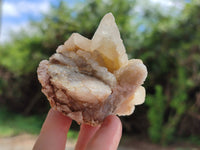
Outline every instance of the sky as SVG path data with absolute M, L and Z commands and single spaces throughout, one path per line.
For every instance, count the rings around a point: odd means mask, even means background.
M 43 13 L 47 13 L 49 11 L 51 3 L 52 4 L 58 4 L 58 0 L 1 0 L 3 1 L 2 10 L 2 18 L 1 22 L 2 22 L 1 28 L 0 39 L 0 43 L 7 41 L 10 39 L 9 32 L 12 31 L 16 32 L 20 30 L 22 28 L 26 28 L 28 25 L 28 21 L 31 19 L 35 20 L 39 20 L 41 18 L 41 14 Z M 67 2 L 69 7 L 74 5 L 78 0 L 63 0 Z
M 0 43 L 4 43 L 2 42 L 7 41 L 10 39 L 9 32 L 10 31 L 18 32 L 21 28 L 26 28 L 28 25 L 28 21 L 31 19 L 37 20 L 41 18 L 41 14 L 43 13 L 47 13 L 48 12 L 50 8 L 50 4 L 52 3 L 56 5 L 58 2 L 58 0 L 1 0 L 3 1 L 2 10 L 2 23 L 0 35 Z M 157 3 L 164 7 L 169 7 L 173 6 L 173 0 L 150 0 L 151 2 L 156 4 Z M 81 1 L 85 1 L 83 0 L 63 0 L 66 1 L 69 7 L 72 7 L 76 2 Z

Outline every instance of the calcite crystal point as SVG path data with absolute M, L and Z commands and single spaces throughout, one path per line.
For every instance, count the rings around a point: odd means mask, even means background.
M 55 109 L 79 123 L 84 123 L 95 126 L 101 123 L 106 116 L 113 114 L 120 115 L 129 115 L 133 113 L 135 106 L 143 103 L 145 99 L 145 89 L 141 86 L 143 83 L 147 75 L 147 69 L 141 60 L 135 59 L 128 60 L 125 48 L 114 18 L 112 14 L 108 13 L 102 19 L 92 39 L 88 39 L 77 33 L 73 33 L 65 43 L 57 48 L 56 53 L 49 58 L 49 60 L 44 60 L 40 62 L 37 72 L 38 74 L 38 78 L 42 86 L 42 92 L 45 94 L 49 101 L 51 106 Z

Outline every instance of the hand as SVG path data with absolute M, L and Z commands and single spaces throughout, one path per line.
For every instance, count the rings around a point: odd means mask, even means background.
M 77 143 L 76 144 L 75 150 L 116 150 L 120 141 L 122 132 L 122 127 L 120 119 L 116 116 L 112 115 L 109 115 L 104 121 L 100 127 L 100 125 L 95 127 L 94 127 L 84 124 L 81 125 Z M 33 148 L 33 150 L 65 150 L 65 148 L 67 137 L 67 133 L 70 127 L 72 121 L 70 118 L 63 115 L 59 112 L 52 109 L 51 109 L 48 114 L 46 119 L 43 125 L 39 136 Z

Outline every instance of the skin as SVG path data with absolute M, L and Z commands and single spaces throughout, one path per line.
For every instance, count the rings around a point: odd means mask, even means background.
M 109 150 L 117 150 L 121 137 L 122 133 L 122 127 L 120 119 L 117 116 L 113 115 L 109 115 L 104 121 L 101 125 L 94 127 L 84 124 L 81 125 L 79 134 L 75 149 L 76 150 Z M 39 136 L 33 148 L 33 150 L 65 150 L 66 141 L 67 139 L 67 134 L 69 129 L 71 125 L 72 120 L 70 118 L 63 115 L 59 112 L 52 109 L 51 108 L 43 125 Z

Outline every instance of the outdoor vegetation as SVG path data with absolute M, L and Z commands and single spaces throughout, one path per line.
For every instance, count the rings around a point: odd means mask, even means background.
M 77 32 L 89 38 L 93 36 L 101 18 L 108 12 L 112 12 L 115 17 L 118 26 L 127 51 L 129 58 L 137 58 L 142 59 L 148 70 L 148 77 L 144 85 L 147 91 L 147 95 L 145 104 L 136 107 L 135 112 L 130 116 L 121 118 L 123 125 L 125 135 L 141 135 L 153 142 L 165 145 L 173 143 L 179 139 L 192 141 L 196 144 L 200 144 L 200 0 L 190 0 L 188 3 L 183 0 L 177 0 L 175 6 L 162 11 L 159 5 L 153 5 L 146 0 L 141 1 L 133 0 L 112 0 L 108 1 L 92 0 L 87 0 L 79 3 L 73 7 L 69 7 L 66 2 L 60 1 L 59 5 L 52 5 L 51 10 L 38 21 L 30 20 L 30 28 L 22 30 L 17 33 L 11 33 L 12 39 L 8 42 L 1 44 L 0 51 L 0 137 L 14 135 L 24 132 L 38 134 L 40 130 L 42 123 L 49 108 L 49 104 L 45 97 L 41 92 L 41 87 L 37 79 L 36 69 L 39 63 L 42 59 L 46 59 L 54 53 L 58 45 L 63 44 L 73 32 Z M 76 133 L 72 132 L 71 135 L 76 138 Z

